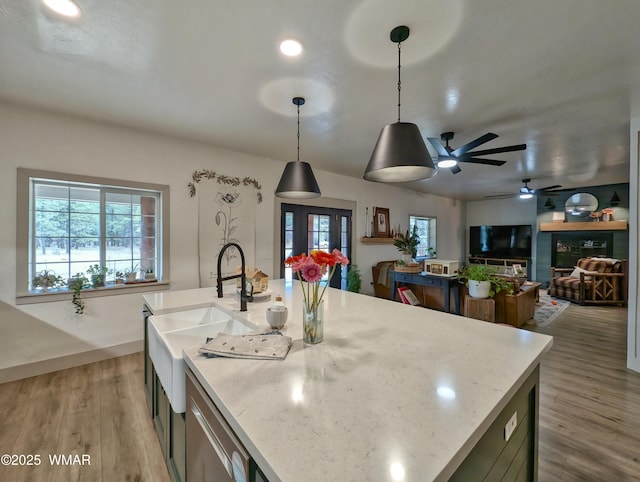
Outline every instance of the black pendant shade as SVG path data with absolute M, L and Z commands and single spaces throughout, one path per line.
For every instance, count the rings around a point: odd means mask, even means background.
M 297 136 L 298 140 L 297 151 L 297 161 L 289 162 L 286 165 L 274 195 L 283 198 L 307 199 L 320 197 L 321 193 L 310 164 L 299 159 L 300 141 L 300 106 L 305 103 L 305 99 L 301 97 L 294 97 L 292 100 L 293 104 L 297 106 L 298 124 Z
M 408 182 L 433 177 L 437 172 L 418 127 L 414 123 L 399 122 L 387 125 L 382 129 L 363 177 L 365 180 L 377 182 Z
M 296 198 L 300 199 L 321 197 L 321 193 L 310 164 L 303 161 L 293 161 L 287 163 L 275 193 L 276 197 L 291 198 Z
M 407 39 L 410 31 L 407 26 L 397 26 L 390 32 L 390 40 L 398 45 L 398 121 L 393 124 L 386 125 L 381 131 L 365 172 L 363 176 L 365 180 L 377 182 L 410 182 L 433 177 L 437 172 L 418 127 L 414 123 L 400 122 L 401 64 L 401 43 Z
M 555 205 L 551 199 L 552 198 L 547 198 L 546 203 L 545 201 L 544 207 L 549 210 L 555 209 Z
M 614 191 L 614 193 L 610 201 L 611 206 L 616 206 L 620 204 L 621 200 L 617 193 L 617 191 Z

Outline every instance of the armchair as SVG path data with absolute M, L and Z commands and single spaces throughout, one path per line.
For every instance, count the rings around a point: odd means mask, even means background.
M 579 258 L 576 268 L 551 268 L 551 279 L 549 289 L 549 295 L 555 297 L 564 299 L 582 304 L 614 304 L 625 305 L 627 300 L 627 261 L 614 259 L 595 258 Z
M 394 259 L 389 261 L 381 261 L 372 267 L 372 284 L 374 288 L 374 295 L 377 297 L 387 299 L 393 299 L 390 289 L 391 282 L 390 273 L 395 263 Z

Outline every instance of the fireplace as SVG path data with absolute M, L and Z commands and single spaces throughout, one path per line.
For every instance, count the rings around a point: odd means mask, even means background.
M 552 234 L 552 247 L 551 266 L 561 268 L 568 268 L 576 266 L 578 259 L 585 257 L 597 256 L 600 257 L 612 257 L 613 251 L 613 233 L 609 232 L 578 231 L 574 232 L 558 232 Z

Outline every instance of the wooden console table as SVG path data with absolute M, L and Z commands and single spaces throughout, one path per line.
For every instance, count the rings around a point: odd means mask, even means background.
M 444 312 L 450 312 L 450 292 L 453 287 L 455 310 L 456 315 L 460 313 L 459 290 L 459 284 L 456 276 L 445 276 L 417 273 L 408 273 L 392 271 L 391 274 L 390 299 L 394 300 L 396 292 L 396 286 L 400 283 L 405 283 L 439 288 L 443 290 L 444 294 Z

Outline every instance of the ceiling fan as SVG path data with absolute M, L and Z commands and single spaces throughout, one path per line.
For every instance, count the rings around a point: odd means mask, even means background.
M 501 166 L 507 161 L 490 159 L 483 159 L 476 157 L 486 155 L 524 150 L 526 149 L 526 144 L 515 145 L 498 148 L 469 152 L 477 147 L 498 137 L 498 135 L 493 133 L 488 133 L 454 150 L 453 148 L 449 146 L 449 142 L 454 136 L 454 132 L 443 132 L 440 139 L 434 138 L 427 138 L 438 153 L 437 164 L 438 168 L 449 168 L 454 175 L 462 170 L 457 163 L 464 162 L 496 166 Z
M 522 179 L 523 185 L 516 194 L 501 194 L 495 195 L 485 196 L 485 198 L 504 198 L 511 197 L 516 195 L 523 199 L 528 199 L 536 195 L 543 194 L 547 196 L 552 196 L 559 195 L 556 193 L 567 191 L 572 191 L 575 189 L 559 189 L 563 187 L 560 185 L 553 185 L 535 189 L 529 187 L 528 183 L 530 183 L 532 179 L 528 178 L 526 179 Z

